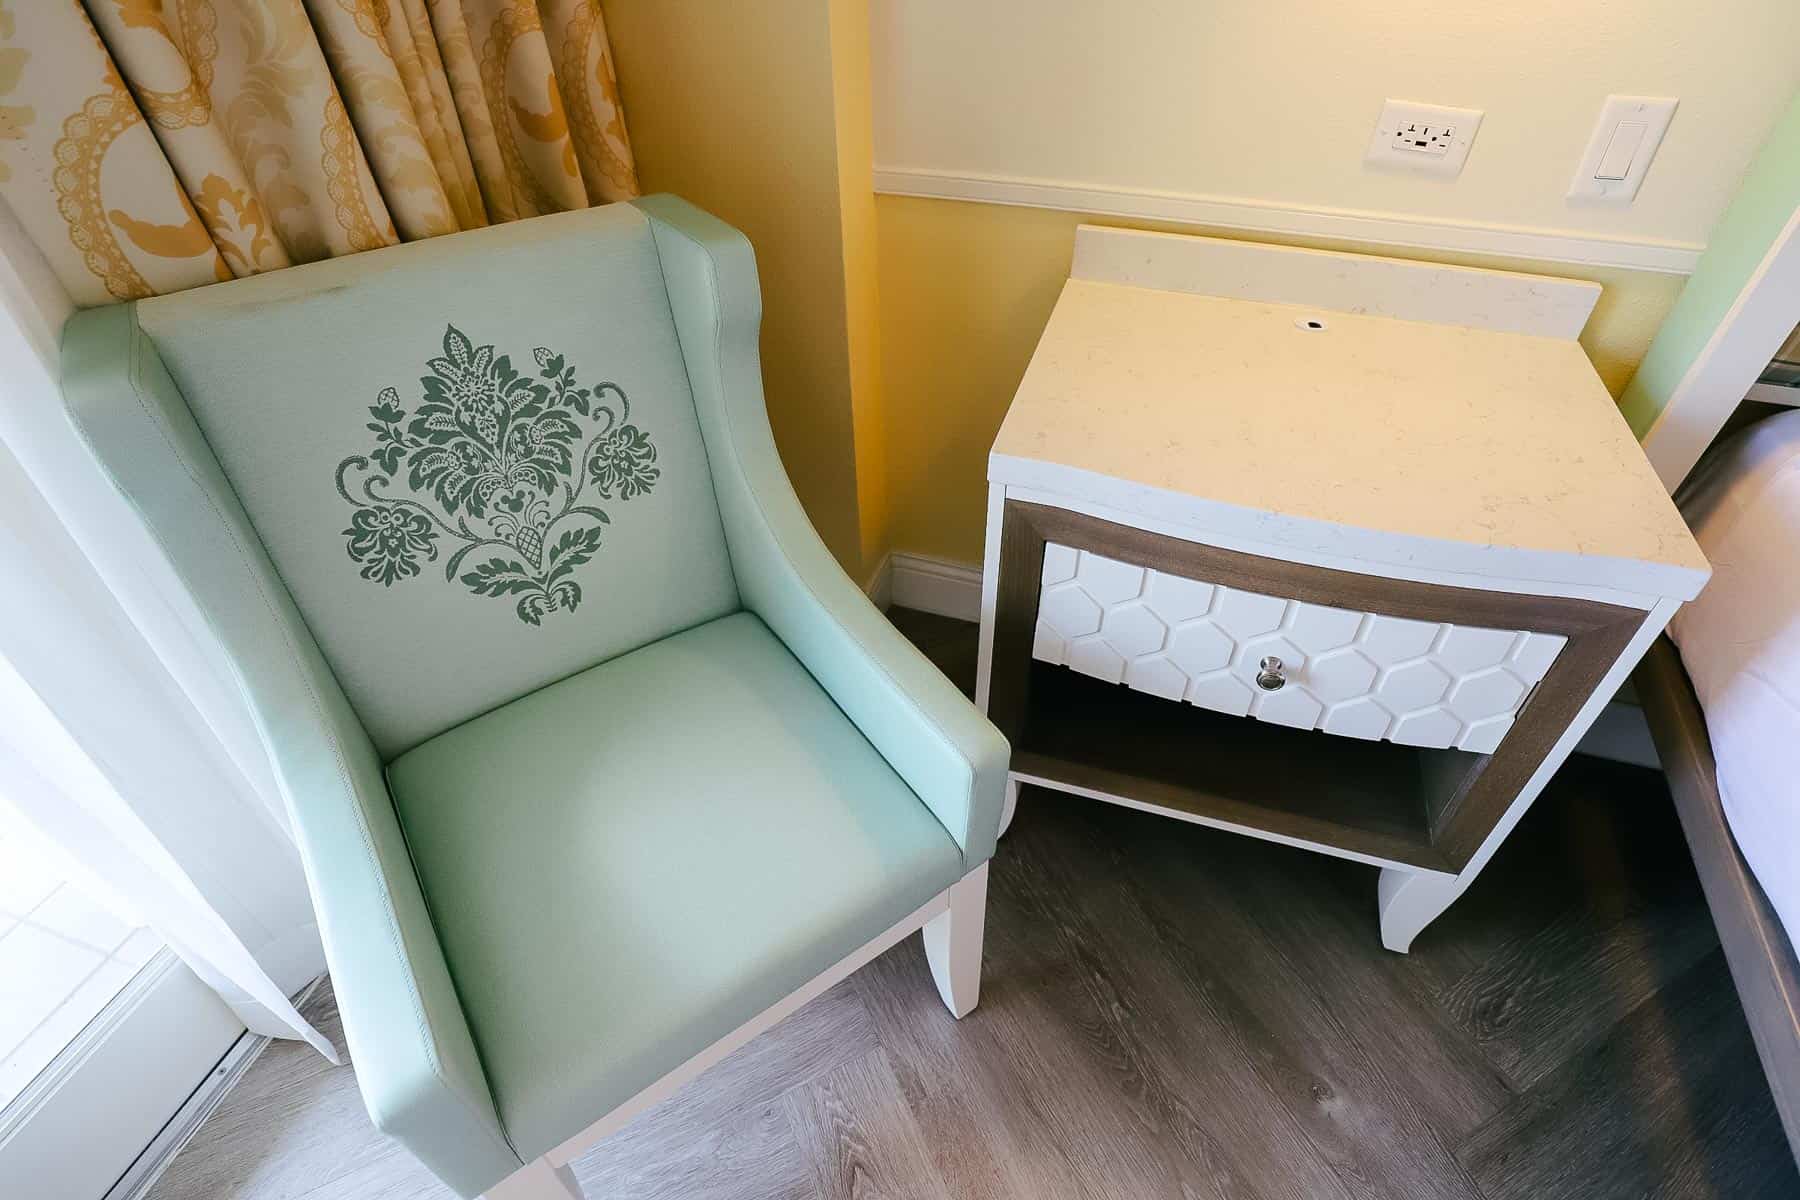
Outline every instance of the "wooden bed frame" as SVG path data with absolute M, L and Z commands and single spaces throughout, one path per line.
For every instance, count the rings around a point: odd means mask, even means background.
M 1726 957 L 1791 1148 L 1800 1163 L 1800 958 L 1728 830 L 1717 780 L 1716 765 L 1703 714 L 1676 647 L 1665 636 L 1658 639 L 1635 672 L 1634 680 Z

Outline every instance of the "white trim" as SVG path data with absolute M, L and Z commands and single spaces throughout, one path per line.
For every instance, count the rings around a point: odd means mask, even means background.
M 272 1037 L 245 1031 L 142 1153 L 105 1195 L 102 1200 L 134 1200 L 147 1194 L 208 1118 L 254 1064 L 271 1041 Z
M 1800 293 L 1800 209 L 1798 205 L 1670 395 L 1642 442 L 1644 452 L 1671 493 L 1679 486 L 1794 328 L 1794 297 Z
M 890 595 L 892 604 L 972 622 L 980 619 L 982 572 L 979 567 L 921 555 L 896 552 L 890 556 Z
M 233 1088 L 238 1084 L 274 1038 L 246 1031 L 237 1039 L 121 1177 L 101 1200 L 135 1200 L 147 1194 Z M 327 977 L 321 974 L 292 998 L 296 1010 L 305 1004 Z
M 1648 238 L 1614 238 L 1564 230 L 1279 203 L 1248 198 L 1102 186 L 1066 181 L 945 172 L 926 169 L 877 166 L 873 173 L 874 191 L 882 194 L 999 204 L 1353 242 L 1685 275 L 1693 272 L 1705 247 L 1697 244 Z
M 0 1149 L 17 1136 L 50 1098 L 74 1076 L 105 1041 L 158 987 L 180 961 L 164 947 L 151 957 L 101 1010 L 9 1104 L 0 1110 Z
M 245 1032 L 242 1021 L 166 947 L 155 954 L 6 1110 L 0 1130 L 0 1195 L 99 1196 L 116 1187 L 156 1141 L 173 1114 L 181 1112 L 194 1091 Z
M 541 1157 L 552 1167 L 563 1167 L 644 1111 L 652 1107 L 759 1034 L 766 1031 L 912 933 L 922 930 L 930 921 L 948 910 L 958 885 L 979 872 L 985 880 L 985 862 L 956 884 L 932 897 L 923 906 L 735 1030 L 703 1050 L 578 1133 Z
M 883 611 L 896 606 L 928 612 L 974 623 L 980 620 L 983 571 L 977 566 L 908 552 L 892 552 L 884 557 L 864 584 L 864 592 Z

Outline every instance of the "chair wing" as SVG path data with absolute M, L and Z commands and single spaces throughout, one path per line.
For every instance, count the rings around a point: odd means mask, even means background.
M 123 495 L 133 505 L 188 588 L 233 663 L 277 768 L 299 839 L 364 1099 L 378 1126 L 401 1140 L 452 1188 L 473 1196 L 519 1168 L 520 1160 L 505 1137 L 403 840 L 378 756 L 321 655 L 156 349 L 138 326 L 134 304 L 81 312 L 66 325 L 63 348 L 64 396 L 72 419 Z
M 764 407 L 758 346 L 761 300 L 753 252 L 744 235 L 676 197 L 654 196 L 635 202 L 650 218 L 712 470 L 733 567 L 744 602 L 776 633 L 955 838 L 969 867 L 992 856 L 999 825 L 1008 757 L 1005 740 L 913 645 L 904 639 L 840 569 L 804 513 L 781 465 Z

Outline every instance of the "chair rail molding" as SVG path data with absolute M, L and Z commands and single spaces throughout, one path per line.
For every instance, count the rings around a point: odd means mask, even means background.
M 1611 237 L 1582 231 L 1435 218 L 1398 213 L 1289 204 L 1243 197 L 1108 186 L 1069 180 L 958 173 L 925 168 L 876 164 L 873 173 L 874 190 L 880 194 L 1040 208 L 1131 219 L 1177 222 L 1208 227 L 1440 251 L 1477 254 L 1680 275 L 1693 272 L 1705 247 L 1699 244 L 1650 238 Z

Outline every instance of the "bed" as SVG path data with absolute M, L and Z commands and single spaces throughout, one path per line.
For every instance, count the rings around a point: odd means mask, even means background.
M 1794 947 L 1800 935 L 1800 410 L 1757 407 L 1709 451 L 1676 498 L 1716 572 L 1704 593 L 1682 610 L 1636 672 L 1635 683 L 1790 1145 L 1800 1162 L 1800 959 Z

